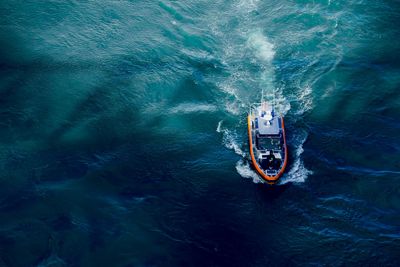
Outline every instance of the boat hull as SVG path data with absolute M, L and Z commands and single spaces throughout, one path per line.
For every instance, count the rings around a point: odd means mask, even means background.
M 286 168 L 288 155 L 286 140 L 284 122 L 283 117 L 281 117 L 281 123 L 283 139 L 283 146 L 284 156 L 283 163 L 279 170 L 277 174 L 272 176 L 265 173 L 260 165 L 257 161 L 255 155 L 255 147 L 254 149 L 255 143 L 253 139 L 252 124 L 252 120 L 250 114 L 248 117 L 248 130 L 249 142 L 250 154 L 252 162 L 252 164 L 257 172 L 262 178 L 264 181 L 270 184 L 274 184 L 277 182 L 284 172 Z

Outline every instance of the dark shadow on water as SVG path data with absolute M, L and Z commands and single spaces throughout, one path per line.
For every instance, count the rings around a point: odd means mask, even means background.
M 291 183 L 287 183 L 282 185 L 278 184 L 272 185 L 265 184 L 257 186 L 256 191 L 257 196 L 262 200 L 270 202 L 279 198 L 291 185 Z

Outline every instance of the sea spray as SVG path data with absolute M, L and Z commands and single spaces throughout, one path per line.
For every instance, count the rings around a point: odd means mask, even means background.
M 230 32 L 223 31 L 226 22 L 220 20 L 212 21 L 212 27 L 213 31 L 223 45 L 221 61 L 225 68 L 229 74 L 225 79 L 221 80 L 217 83 L 218 88 L 226 95 L 223 105 L 228 116 L 234 115 L 235 116 L 245 117 L 250 103 L 259 102 L 263 94 L 265 100 L 273 102 L 277 113 L 283 116 L 287 114 L 291 108 L 290 102 L 285 96 L 283 91 L 285 87 L 276 85 L 276 79 L 274 61 L 276 54 L 276 45 L 273 40 L 266 35 L 265 29 L 251 27 L 251 12 L 257 10 L 258 6 L 258 1 L 252 1 L 240 0 L 233 8 L 238 10 L 238 15 L 241 19 L 237 27 Z M 218 122 L 217 132 L 222 133 L 222 142 L 228 149 L 232 149 L 235 153 L 242 157 L 236 164 L 236 170 L 242 177 L 259 176 L 250 167 L 250 163 L 248 160 L 248 154 L 244 148 L 247 144 L 247 135 L 238 134 L 238 129 L 248 128 L 244 120 L 240 120 L 235 127 L 226 125 L 222 127 L 222 121 Z M 299 149 L 296 153 L 293 169 L 289 166 L 291 181 L 299 182 L 304 181 L 310 172 L 303 166 L 300 158 L 301 150 L 296 145 L 301 146 L 303 142 L 296 142 L 295 149 Z M 310 103 L 309 99 L 311 95 L 311 88 L 305 88 L 309 90 L 298 92 L 303 103 L 308 104 L 307 109 L 312 108 L 312 102 Z M 253 65 L 258 67 L 256 71 L 243 67 L 246 61 L 250 61 Z M 288 134 L 294 136 L 293 139 L 298 139 L 296 130 Z M 301 108 L 298 113 L 302 115 L 305 111 Z
M 237 172 L 244 178 L 246 178 L 253 179 L 251 180 L 255 183 L 263 183 L 263 181 L 258 174 L 251 169 L 249 163 L 243 159 L 237 162 L 235 167 L 236 167 Z
M 248 48 L 252 50 L 258 63 L 262 69 L 259 79 L 259 86 L 262 92 L 264 99 L 274 103 L 276 111 L 283 115 L 285 115 L 290 109 L 290 104 L 284 96 L 283 97 L 282 88 L 275 86 L 275 70 L 273 64 L 273 60 L 276 53 L 275 48 L 272 42 L 263 34 L 261 30 L 257 30 L 251 33 L 248 38 L 247 43 Z
M 295 147 L 295 152 L 294 150 L 295 158 L 293 165 L 292 163 L 291 165 L 287 171 L 283 176 L 279 184 L 285 184 L 290 182 L 295 183 L 301 183 L 305 181 L 308 176 L 309 175 L 313 173 L 305 167 L 302 159 L 301 156 L 304 151 L 303 146 L 308 137 L 307 133 L 303 131 L 303 133 L 297 135 L 295 139 L 293 140 L 291 145 Z
M 262 34 L 261 30 L 259 30 L 255 32 L 250 34 L 248 40 L 248 46 L 256 52 L 255 54 L 259 59 L 269 63 L 273 60 L 275 53 L 274 49 L 274 45 L 268 41 L 268 39 Z

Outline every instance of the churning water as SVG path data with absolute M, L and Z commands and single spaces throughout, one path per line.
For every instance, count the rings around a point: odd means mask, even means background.
M 230 1 L 171 1 L 2 1 L 0 8 L 0 266 L 230 266 L 319 265 L 400 266 L 400 93 L 400 1 L 337 0 L 289 1 L 234 0 Z M 279 185 L 272 187 L 263 184 L 249 163 L 246 117 L 250 103 L 259 101 L 263 89 L 266 95 L 276 95 L 277 109 L 284 115 L 289 147 L 289 165 Z

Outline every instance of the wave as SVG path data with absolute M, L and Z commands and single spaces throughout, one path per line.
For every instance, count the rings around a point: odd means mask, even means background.
M 251 12 L 257 10 L 258 6 L 258 4 L 259 0 L 240 0 L 237 4 L 236 6 L 238 10 L 247 12 Z
M 252 179 L 254 183 L 263 183 L 263 181 L 257 173 L 253 170 L 250 167 L 248 159 L 247 154 L 241 146 L 240 143 L 241 138 L 236 131 L 227 129 L 222 127 L 223 123 L 222 120 L 218 123 L 216 131 L 223 134 L 223 143 L 225 147 L 234 151 L 238 155 L 242 157 L 237 163 L 235 167 L 239 175 L 244 178 L 248 178 Z M 294 162 L 282 177 L 279 183 L 281 185 L 288 183 L 302 183 L 306 181 L 307 177 L 314 173 L 305 167 L 301 156 L 304 152 L 303 145 L 307 139 L 308 135 L 305 131 L 296 135 L 295 136 L 294 140 L 290 141 L 292 146 L 296 147 L 294 155 L 296 156 Z
M 232 150 L 237 154 L 244 158 L 246 157 L 246 153 L 242 150 L 241 146 L 240 146 L 238 141 L 240 138 L 236 132 L 227 129 L 223 129 L 222 131 L 223 135 L 223 143 L 227 148 Z
M 303 162 L 301 158 L 302 153 L 304 152 L 303 145 L 308 137 L 308 134 L 304 132 L 303 134 L 297 135 L 297 139 L 293 140 L 292 143 L 296 148 L 295 153 L 295 160 L 288 171 L 283 176 L 279 184 L 285 184 L 290 182 L 295 183 L 303 183 L 312 172 L 305 167 Z
M 210 27 L 214 35 L 222 42 L 221 61 L 228 73 L 227 77 L 217 83 L 218 88 L 227 95 L 222 101 L 226 112 L 236 116 L 244 116 L 250 104 L 258 101 L 262 94 L 267 101 L 274 102 L 276 111 L 284 116 L 291 110 L 290 102 L 283 93 L 283 87 L 277 87 L 274 63 L 276 52 L 276 44 L 265 34 L 266 30 L 252 26 L 252 12 L 258 10 L 258 1 L 248 0 L 240 0 L 232 7 L 237 15 L 239 22 L 235 29 L 228 32 L 224 31 L 224 26 L 230 21 L 214 20 Z M 258 174 L 250 168 L 250 164 L 247 159 L 248 155 L 242 147 L 243 141 L 248 136 L 240 135 L 236 129 L 245 127 L 242 119 L 233 126 L 223 127 L 223 119 L 218 123 L 216 131 L 222 133 L 223 145 L 232 150 L 242 158 L 236 163 L 236 170 L 242 177 L 251 179 L 256 183 L 262 182 Z M 308 136 L 295 132 L 293 137 L 295 141 L 289 144 L 296 147 L 294 163 L 283 177 L 281 184 L 291 182 L 297 183 L 304 182 L 311 172 L 305 168 L 301 156 L 304 150 L 302 146 Z M 300 89 L 296 97 L 303 105 L 295 114 L 300 116 L 312 107 L 311 94 L 312 96 L 312 86 Z
M 249 163 L 243 160 L 239 160 L 236 164 L 236 169 L 239 175 L 240 174 L 243 178 L 247 178 L 252 179 L 253 182 L 256 183 L 263 183 L 263 182 L 257 173 L 252 170 L 249 165 Z
M 308 111 L 312 109 L 313 107 L 312 91 L 312 87 L 309 85 L 307 85 L 303 87 L 303 90 L 300 90 L 299 94 L 297 96 L 297 102 L 301 104 L 302 108 L 297 110 L 298 111 L 294 114 L 298 117 L 304 114 Z
M 230 130 L 226 128 L 223 129 L 222 126 L 223 121 L 221 120 L 218 124 L 216 131 L 219 133 L 223 133 L 223 143 L 225 147 L 234 151 L 238 155 L 242 157 L 236 164 L 235 168 L 239 175 L 243 177 L 243 178 L 247 178 L 251 179 L 255 183 L 263 183 L 263 181 L 256 172 L 251 169 L 249 164 L 246 158 L 246 154 L 240 146 L 238 139 L 240 138 L 235 131 Z
M 266 62 L 271 62 L 274 57 L 275 54 L 274 45 L 270 42 L 268 40 L 262 33 L 261 30 L 257 30 L 259 31 L 250 34 L 248 40 L 248 46 L 254 50 L 256 51 L 256 56 L 260 59 Z
M 183 113 L 185 114 L 189 113 L 208 112 L 214 112 L 218 109 L 217 108 L 215 105 L 207 104 L 202 104 L 186 103 L 182 103 L 170 109 L 170 113 Z
M 221 129 L 223 121 L 222 119 L 220 122 L 219 120 L 217 127 L 216 132 L 220 133 L 221 131 Z
M 289 101 L 283 96 L 282 88 L 275 86 L 275 70 L 273 65 L 273 61 L 275 54 L 275 46 L 268 38 L 261 30 L 256 30 L 250 34 L 247 41 L 247 45 L 253 52 L 259 63 L 262 68 L 259 78 L 259 86 L 263 92 L 263 95 L 266 100 L 275 103 L 275 108 L 280 114 L 284 115 L 291 109 Z

